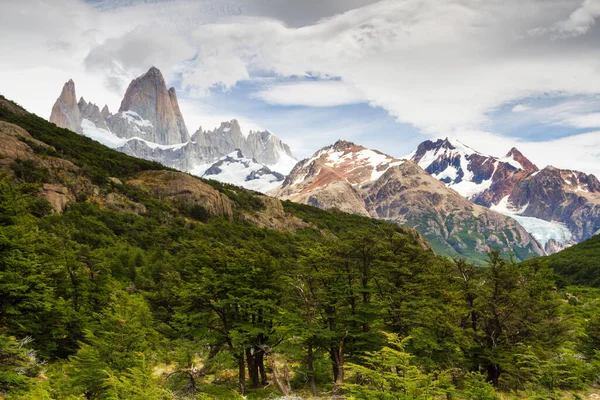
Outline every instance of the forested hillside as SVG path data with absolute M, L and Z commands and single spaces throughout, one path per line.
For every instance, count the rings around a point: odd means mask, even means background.
M 589 239 L 550 256 L 542 258 L 543 264 L 548 266 L 554 270 L 563 280 L 567 284 L 576 284 L 596 287 L 600 287 L 600 234 Z
M 107 149 L 94 141 L 54 126 L 3 98 L 0 104 L 0 395 L 10 399 L 214 399 L 340 396 L 361 399 L 492 399 L 498 395 L 537 398 L 571 398 L 591 393 L 600 376 L 600 297 L 594 289 L 557 288 L 552 270 L 543 263 L 517 264 L 492 251 L 486 268 L 476 267 L 463 260 L 451 260 L 436 256 L 421 236 L 411 229 L 359 216 L 275 200 L 236 187 L 205 181 Z

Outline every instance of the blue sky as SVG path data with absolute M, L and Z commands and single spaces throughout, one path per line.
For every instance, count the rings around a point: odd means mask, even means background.
M 221 120 L 237 118 L 245 129 L 269 129 L 289 144 L 299 159 L 338 139 L 350 140 L 398 157 L 410 152 L 425 139 L 452 136 L 485 153 L 501 156 L 515 145 L 541 167 L 548 164 L 600 174 L 600 36 L 600 0 L 442 0 L 87 0 L 12 0 L 0 18 L 0 47 L 13 57 L 0 59 L 0 72 L 4 78 L 0 91 L 46 118 L 65 80 L 74 78 L 79 96 L 116 110 L 128 83 L 154 65 L 161 69 L 169 83 L 177 89 L 183 113 L 190 130 L 216 127 Z

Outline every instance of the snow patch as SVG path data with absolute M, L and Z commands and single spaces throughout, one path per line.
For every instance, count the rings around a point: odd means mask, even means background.
M 137 113 L 135 111 L 127 110 L 128 111 L 124 111 L 119 114 L 120 115 L 124 118 L 130 123 L 132 123 L 141 127 L 151 128 L 153 125 L 150 121 L 143 118 Z
M 492 183 L 492 179 L 489 179 L 478 184 L 472 181 L 466 180 L 462 180 L 461 182 L 448 185 L 451 188 L 467 199 L 470 199 L 480 194 L 491 187 Z
M 277 162 L 271 165 L 267 165 L 271 170 L 280 173 L 284 175 L 288 175 L 298 162 L 297 160 L 290 156 L 286 154 L 281 154 Z
M 514 159 L 515 158 L 511 156 L 509 157 L 504 157 L 499 159 L 500 162 L 508 163 L 510 165 L 518 169 L 519 169 L 523 170 L 524 168 L 521 163 Z
M 105 129 L 99 128 L 91 121 L 87 119 L 83 119 L 81 125 L 83 135 L 88 137 L 106 146 L 115 149 L 124 146 L 128 140 L 124 138 L 120 138 L 110 131 Z
M 251 159 L 240 157 L 238 151 L 234 151 L 221 159 L 213 165 L 221 171 L 215 174 L 208 174 L 210 167 L 205 169 L 201 176 L 208 179 L 213 179 L 224 183 L 228 183 L 264 193 L 274 189 L 282 183 L 282 180 L 273 174 L 265 174 L 260 176 L 255 179 L 247 179 L 251 174 L 264 168 L 263 164 L 258 163 Z

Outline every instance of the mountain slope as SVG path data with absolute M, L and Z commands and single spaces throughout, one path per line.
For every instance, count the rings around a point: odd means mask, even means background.
M 536 260 L 550 267 L 569 284 L 573 284 L 589 286 L 600 287 L 600 236 L 598 235 L 587 240 L 556 253 Z
M 467 256 L 472 259 L 482 259 L 486 251 L 496 246 L 507 252 L 515 252 L 518 258 L 522 259 L 543 253 L 537 242 L 514 220 L 481 206 L 475 205 L 428 174 L 411 161 L 400 160 L 346 141 L 338 141 L 333 145 L 321 149 L 310 158 L 299 162 L 281 186 L 270 193 L 277 197 L 320 207 L 326 209 L 335 208 L 348 212 L 364 215 L 408 225 L 415 228 L 431 242 L 435 250 L 442 254 Z
M 420 144 L 417 151 L 409 156 L 428 172 L 475 203 L 487 207 L 516 219 L 551 253 L 588 238 L 600 232 L 600 194 L 599 183 L 595 176 L 571 170 L 560 170 L 550 166 L 540 170 L 520 152 L 513 147 L 504 158 L 498 158 L 482 154 L 455 140 L 441 139 L 436 141 L 426 141 Z

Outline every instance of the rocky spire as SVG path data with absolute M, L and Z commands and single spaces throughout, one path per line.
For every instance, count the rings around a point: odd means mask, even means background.
M 515 147 L 514 147 L 507 153 L 506 158 L 511 158 L 513 159 L 523 166 L 523 169 L 527 171 L 538 171 L 538 167 L 534 164 L 528 159 Z
M 81 126 L 82 118 L 76 98 L 75 85 L 72 79 L 64 84 L 61 94 L 54 104 L 50 118 L 50 121 L 60 127 L 69 129 L 75 132 L 81 133 Z
M 148 72 L 132 81 L 127 90 L 120 107 L 119 112 L 133 111 L 145 120 L 149 121 L 153 127 L 152 132 L 143 138 L 149 141 L 160 144 L 167 145 L 176 144 L 189 141 L 190 137 L 181 114 L 174 89 L 168 91 L 162 73 L 155 67 L 151 67 Z
M 179 131 L 181 135 L 181 142 L 186 142 L 190 140 L 190 137 L 186 127 L 184 119 L 179 107 L 175 89 L 173 86 L 168 91 L 169 96 L 173 110 L 175 115 L 176 121 Z
M 107 105 L 105 104 L 101 111 L 101 114 L 104 119 L 106 119 L 111 115 L 109 109 Z

